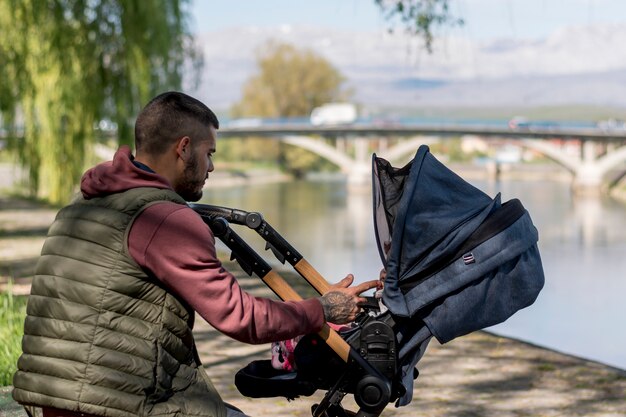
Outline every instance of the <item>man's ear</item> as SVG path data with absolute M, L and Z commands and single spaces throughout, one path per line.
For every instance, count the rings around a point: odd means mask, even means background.
M 191 141 L 189 137 L 188 136 L 184 136 L 178 140 L 176 147 L 176 150 L 178 155 L 183 161 L 187 161 L 191 154 Z

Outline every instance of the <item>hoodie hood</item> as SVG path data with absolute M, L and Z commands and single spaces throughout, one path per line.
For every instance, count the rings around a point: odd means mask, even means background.
M 163 189 L 172 189 L 171 185 L 163 176 L 143 170 L 133 164 L 133 156 L 128 146 L 121 146 L 116 153 L 112 161 L 102 163 L 88 170 L 83 176 L 81 180 L 81 191 L 84 198 L 89 199 L 126 191 L 130 189 L 141 187 L 151 187 Z

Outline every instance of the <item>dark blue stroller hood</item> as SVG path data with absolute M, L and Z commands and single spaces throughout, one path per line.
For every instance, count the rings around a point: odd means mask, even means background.
M 538 234 L 528 213 L 517 199 L 501 203 L 499 194 L 493 199 L 461 178 L 438 161 L 429 151 L 428 146 L 421 146 L 412 161 L 402 168 L 394 168 L 384 159 L 373 156 L 374 220 L 379 249 L 387 274 L 382 298 L 392 314 L 400 319 L 398 338 L 405 386 L 412 388 L 412 370 L 424 351 L 431 336 L 435 336 L 440 343 L 444 343 L 462 335 L 503 322 L 518 310 L 533 304 L 544 283 L 544 275 L 537 246 Z M 400 404 L 410 401 L 408 397 L 401 399 Z M 412 390 L 406 389 L 409 396 Z

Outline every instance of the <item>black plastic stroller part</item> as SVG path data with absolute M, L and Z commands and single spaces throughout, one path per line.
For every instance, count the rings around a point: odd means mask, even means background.
M 269 264 L 254 251 L 248 245 L 240 236 L 233 232 L 228 223 L 224 218 L 217 217 L 210 220 L 210 227 L 215 236 L 225 243 L 231 250 L 231 260 L 235 260 L 245 272 L 249 275 L 255 274 L 260 277 L 264 276 L 272 269 Z
M 349 412 L 342 409 L 341 401 L 346 394 L 353 394 L 360 409 L 355 415 L 366 416 L 378 416 L 387 404 L 403 394 L 403 387 L 397 380 L 398 368 L 396 342 L 393 329 L 393 321 L 390 315 L 381 315 L 380 319 L 366 313 L 361 313 L 350 330 L 342 334 L 342 342 L 348 346 L 348 354 L 344 357 L 321 331 L 321 335 L 308 335 L 299 342 L 296 348 L 297 373 L 273 370 L 269 360 L 253 362 L 238 372 L 235 378 L 236 385 L 242 394 L 251 397 L 283 396 L 289 398 L 310 395 L 318 389 L 326 389 L 327 393 L 322 402 L 314 408 L 313 416 L 339 416 Z M 249 275 L 256 274 L 281 298 L 294 299 L 300 298 L 243 239 L 232 230 L 226 218 L 219 215 L 225 213 L 248 227 L 265 223 L 264 230 L 272 232 L 260 236 L 270 236 L 273 241 L 285 240 L 263 220 L 258 223 L 262 216 L 237 210 L 214 209 L 210 206 L 194 204 L 192 208 L 198 212 L 217 238 L 226 244 L 232 251 L 231 258 L 236 260 Z M 292 254 L 291 244 L 279 246 Z M 251 218 L 255 221 L 245 222 Z
M 235 384 L 242 395 L 252 398 L 263 398 L 283 396 L 290 400 L 303 396 L 311 396 L 318 388 L 313 381 L 304 378 L 297 372 L 287 372 L 274 369 L 271 364 L 271 360 L 258 360 L 252 362 L 237 372 L 235 376 Z
M 277 259 L 284 264 L 286 260 L 318 293 L 323 294 L 327 292 L 329 287 L 328 283 L 288 241 L 283 237 L 267 222 L 259 212 L 249 212 L 239 209 L 210 205 L 189 203 L 189 206 L 207 220 L 214 218 L 224 218 L 227 222 L 239 225 L 244 225 L 251 229 L 255 230 L 266 242 L 266 250 L 270 250 Z
M 222 218 L 231 223 L 246 226 L 260 234 L 266 242 L 266 249 L 270 249 L 277 259 L 283 263 L 286 261 L 295 266 L 304 257 L 292 246 L 270 225 L 265 221 L 260 213 L 256 212 L 247 212 L 243 210 L 211 205 L 197 204 L 190 204 L 190 207 L 198 213 L 204 218 Z

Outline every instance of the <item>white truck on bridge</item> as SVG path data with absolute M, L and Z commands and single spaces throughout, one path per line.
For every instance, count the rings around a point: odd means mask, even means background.
M 310 123 L 315 126 L 326 125 L 337 125 L 350 124 L 355 122 L 357 118 L 357 110 L 355 105 L 350 103 L 330 103 L 314 108 L 310 116 Z

